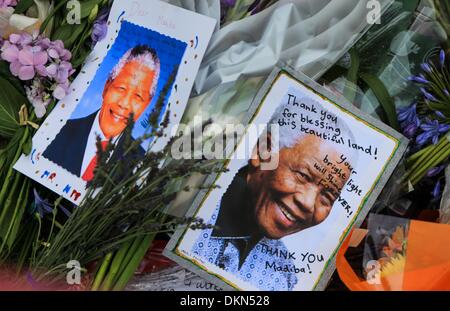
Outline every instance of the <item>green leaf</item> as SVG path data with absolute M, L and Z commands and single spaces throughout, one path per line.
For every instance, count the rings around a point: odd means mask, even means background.
M 26 127 L 19 127 L 15 134 L 14 135 L 10 140 L 7 145 L 2 151 L 2 154 L 3 152 L 5 158 L 5 162 L 3 167 L 0 171 L 0 179 L 3 180 L 5 179 L 8 170 L 12 165 L 13 167 L 16 157 L 18 148 L 22 148 L 21 146 L 21 142 L 23 137 L 26 133 Z
M 381 106 L 386 114 L 389 125 L 396 130 L 400 129 L 398 121 L 395 107 L 395 103 L 392 97 L 391 97 L 384 84 L 379 78 L 374 75 L 366 73 L 361 73 L 360 76 L 361 78 L 368 86 L 371 89 L 378 100 L 380 102 Z
M 71 49 L 73 44 L 79 39 L 79 37 L 82 33 L 86 25 L 86 24 L 85 20 L 80 24 L 72 24 L 74 25 L 67 24 L 60 27 L 56 29 L 52 37 L 52 40 L 62 40 L 64 44 L 64 47 L 69 50 Z
M 5 149 L 1 149 L 3 150 L 0 150 L 0 171 L 4 170 L 6 168 L 7 162 L 7 151 Z
M 22 150 L 25 155 L 29 155 L 31 153 L 32 147 L 32 138 L 33 137 L 29 136 L 26 142 L 23 144 L 22 149 Z
M 0 77 L 0 136 L 7 138 L 11 138 L 16 132 L 19 127 L 19 114 L 18 114 L 21 106 L 28 103 L 27 98 L 16 89 L 9 81 L 2 77 Z
M 40 28 L 40 33 L 43 33 L 52 19 L 55 14 L 64 6 L 65 7 L 66 2 L 70 1 L 68 0 L 59 0 L 61 1 L 57 4 L 55 6 L 51 12 L 48 15 L 42 24 Z
M 82 65 L 85 61 L 88 55 L 90 54 L 91 50 L 91 49 L 83 47 L 81 47 L 78 52 L 75 59 L 75 56 L 72 60 L 73 69 L 74 68 L 76 68 Z
M 20 0 L 15 8 L 15 9 L 14 13 L 18 14 L 22 14 L 31 7 L 34 3 L 34 1 L 32 0 Z
M 354 48 L 349 51 L 349 52 L 351 59 L 351 66 L 347 74 L 347 80 L 345 84 L 344 95 L 350 102 L 353 102 L 355 98 L 356 92 L 356 90 L 354 86 L 357 85 L 358 76 L 358 72 L 360 67 L 360 59 L 357 50 Z
M 81 17 L 82 19 L 88 17 L 93 9 L 94 9 L 94 7 L 102 2 L 102 0 L 88 0 L 81 3 Z

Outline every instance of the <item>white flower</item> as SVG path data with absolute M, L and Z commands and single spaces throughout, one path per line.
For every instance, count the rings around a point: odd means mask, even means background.
M 30 102 L 33 106 L 37 118 L 42 118 L 46 113 L 46 108 L 50 102 L 50 97 L 45 91 L 44 93 L 43 87 L 41 83 L 38 79 L 34 79 L 31 87 L 25 87 L 27 97 Z
M 6 37 L 8 34 L 6 32 L 9 28 L 10 27 L 9 23 L 10 19 L 13 14 L 14 10 L 15 9 L 11 7 L 7 7 L 5 8 L 0 8 L 0 36 L 2 37 Z
M 0 9 L 0 34 L 4 39 L 12 33 L 17 33 L 23 31 L 27 32 L 31 34 L 40 28 L 40 27 L 52 9 L 54 5 L 48 1 L 50 0 L 34 0 L 34 5 L 28 10 L 26 15 L 18 14 L 13 13 L 14 9 L 8 8 Z M 46 32 L 50 31 L 51 27 L 50 25 L 46 30 Z

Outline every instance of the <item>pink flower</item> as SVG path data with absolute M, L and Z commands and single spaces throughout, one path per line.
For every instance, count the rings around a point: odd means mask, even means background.
M 0 8 L 13 7 L 17 5 L 17 0 L 0 0 Z
M 65 90 L 63 85 L 57 85 L 54 91 L 53 90 L 53 95 L 56 99 L 60 100 L 64 98 L 66 95 L 66 90 Z
M 19 50 L 17 46 L 16 45 L 12 45 L 8 42 L 5 42 L 4 47 L 3 45 L 3 50 L 1 54 L 1 58 L 11 63 L 14 62 L 16 62 L 18 59 Z
M 69 77 L 74 71 L 71 64 L 67 62 L 63 61 L 59 63 L 60 64 L 54 63 L 50 64 L 46 69 L 47 73 L 48 73 L 48 77 L 53 78 L 56 82 L 61 83 L 65 83 L 68 79 Z
M 2 58 L 4 52 L 8 58 L 10 56 L 10 68 L 11 72 L 14 76 L 18 76 L 23 81 L 30 80 L 34 78 L 37 71 L 41 76 L 46 76 L 47 74 L 46 70 L 44 65 L 47 63 L 48 57 L 46 52 L 41 50 L 41 48 L 36 46 L 32 47 L 28 46 L 21 50 L 17 53 L 17 57 L 12 55 L 18 50 L 12 46 L 11 46 L 2 53 Z
M 33 105 L 37 116 L 40 117 L 45 115 L 46 109 L 52 97 L 59 100 L 63 98 L 68 94 L 70 83 L 69 78 L 75 71 L 70 63 L 71 55 L 70 51 L 64 48 L 64 43 L 60 40 L 52 41 L 46 37 L 40 36 L 38 31 L 30 35 L 26 33 L 16 34 L 12 34 L 2 43 L 0 58 L 10 63 L 10 70 L 12 74 L 27 82 L 24 83 L 28 98 Z

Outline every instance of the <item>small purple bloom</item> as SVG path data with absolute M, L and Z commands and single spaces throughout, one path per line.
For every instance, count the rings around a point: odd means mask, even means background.
M 434 167 L 429 170 L 426 175 L 428 176 L 426 177 L 432 177 L 436 176 L 442 172 L 445 167 L 445 165 L 439 165 L 441 166 Z
M 43 218 L 45 214 L 47 214 L 52 213 L 53 209 L 52 206 L 48 201 L 41 198 L 36 190 L 37 189 L 33 189 L 34 197 L 34 210 L 38 212 L 41 218 Z
M 450 93 L 449 92 L 445 87 L 444 91 L 445 95 L 449 97 L 450 97 Z
M 408 124 L 403 128 L 403 131 L 402 131 L 405 136 L 410 139 L 415 135 L 419 127 L 419 126 L 417 123 L 413 122 Z
M 1 51 L 0 58 L 8 62 L 12 74 L 27 82 L 24 85 L 27 97 L 33 106 L 37 117 L 39 118 L 44 116 L 46 112 L 46 108 L 51 100 L 51 93 L 55 98 L 60 99 L 66 96 L 69 90 L 69 77 L 75 72 L 70 62 L 72 55 L 64 46 L 63 41 L 59 40 L 52 41 L 48 38 L 41 36 L 36 32 L 31 35 L 26 33 L 16 34 L 11 34 L 1 47 Z
M 435 200 L 438 200 L 440 198 L 441 192 L 441 184 L 440 180 L 438 180 L 435 185 L 432 192 L 432 195 Z
M 446 119 L 446 116 L 441 112 L 437 110 L 435 112 L 438 117 L 442 119 Z
M 54 206 L 53 204 L 49 203 L 47 199 L 42 199 L 38 193 L 36 189 L 33 189 L 34 197 L 34 201 L 33 205 L 34 209 L 33 212 L 37 212 L 40 216 L 42 218 L 43 218 L 45 214 L 49 214 L 53 212 Z M 62 206 L 59 206 L 62 211 L 67 217 L 71 217 L 71 214 L 67 209 Z
M 423 77 L 421 76 L 411 76 L 413 77 L 409 77 L 408 80 L 411 81 L 419 83 L 426 84 L 431 83 Z
M 107 6 L 102 8 L 97 17 L 93 25 L 93 30 L 91 36 L 92 41 L 93 39 L 93 44 L 94 44 L 102 40 L 106 37 L 108 28 L 107 26 L 107 22 L 110 11 L 110 8 Z
M 24 81 L 33 79 L 37 71 L 41 76 L 46 76 L 46 71 L 44 66 L 48 60 L 47 53 L 41 50 L 40 47 L 32 47 L 28 46 L 19 51 L 18 47 L 11 46 L 2 52 L 2 58 L 10 62 L 10 69 L 12 74 L 17 77 Z
M 107 33 L 107 23 L 105 22 L 95 22 L 93 26 L 93 29 L 91 37 L 94 43 L 98 42 L 102 40 L 106 37 Z
M 418 119 L 417 121 L 416 103 L 414 103 L 409 106 L 403 107 L 398 109 L 398 119 L 400 122 L 409 123 L 417 123 Z
M 398 112 L 398 119 L 400 122 L 402 129 L 403 134 L 407 137 L 412 138 L 416 133 L 420 125 L 420 121 L 417 115 L 416 108 L 416 103 L 413 104 L 399 109 Z
M 445 51 L 442 49 L 441 48 L 440 55 L 440 60 L 441 68 L 444 68 L 446 55 L 445 56 Z
M 422 70 L 427 71 L 425 72 L 431 73 L 432 71 L 432 70 L 431 66 L 427 63 L 422 63 L 421 66 Z
M 426 98 L 427 99 L 431 101 L 437 102 L 438 100 L 434 95 L 428 92 L 425 88 L 421 87 L 420 89 L 423 94 Z
M 424 131 L 423 133 L 418 135 L 416 139 L 417 144 L 422 145 L 431 140 L 433 144 L 437 144 L 440 134 L 444 133 L 450 130 L 450 125 L 443 124 L 441 125 L 438 120 L 427 120 L 426 122 L 420 125 L 420 128 Z
M 0 8 L 15 7 L 17 4 L 17 0 L 0 0 Z

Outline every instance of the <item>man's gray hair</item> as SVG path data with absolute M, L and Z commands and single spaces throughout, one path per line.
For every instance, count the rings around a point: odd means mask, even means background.
M 132 61 L 136 61 L 154 71 L 154 75 L 153 82 L 152 86 L 150 90 L 150 97 L 152 98 L 156 91 L 158 83 L 160 72 L 160 61 L 155 50 L 151 48 L 146 45 L 138 45 L 133 48 L 129 49 L 121 58 L 112 70 L 109 75 L 108 80 L 109 82 L 113 80 L 118 76 L 120 72 L 127 63 Z
M 300 108 L 299 106 L 293 107 L 293 105 L 285 104 L 280 105 L 275 111 L 269 123 L 268 132 L 271 132 L 271 125 L 280 125 L 278 121 L 282 120 L 291 122 L 289 125 L 279 126 L 278 135 L 278 147 L 280 151 L 283 148 L 290 148 L 297 144 L 301 139 L 308 135 L 314 135 L 321 139 L 325 143 L 332 147 L 336 150 L 347 156 L 348 159 L 356 163 L 358 156 L 357 151 L 349 147 L 347 139 L 355 142 L 354 134 L 347 124 L 343 119 L 337 116 L 323 106 L 321 103 L 306 96 L 297 95 L 296 102 L 304 105 L 305 109 Z M 331 118 L 335 118 L 335 122 L 325 120 L 321 124 L 320 115 L 321 111 L 325 111 Z M 296 117 L 287 118 L 284 114 L 287 108 L 290 113 L 297 113 Z M 329 133 L 334 133 L 338 141 L 343 138 L 340 142 L 336 142 L 331 139 L 332 135 Z M 305 119 L 314 120 L 312 124 L 303 122 L 301 118 Z M 320 137 L 320 133 L 328 133 L 327 138 Z M 302 126 L 308 129 L 307 133 L 301 130 Z M 316 112 L 311 109 L 305 108 L 308 107 L 314 107 Z M 295 126 L 291 123 L 295 121 Z M 318 123 L 315 122 L 317 119 Z

